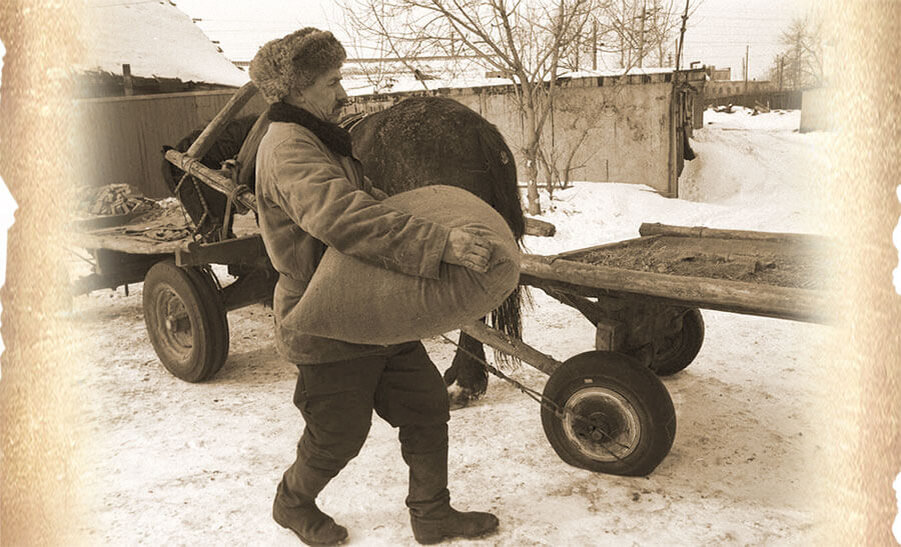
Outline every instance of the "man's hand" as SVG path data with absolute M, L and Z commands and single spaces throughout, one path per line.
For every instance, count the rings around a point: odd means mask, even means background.
M 378 188 L 374 186 L 370 178 L 364 175 L 363 180 L 363 184 L 364 190 L 376 199 L 381 201 L 389 197 L 387 193 Z
M 462 266 L 481 273 L 487 272 L 489 262 L 492 252 L 492 244 L 477 227 L 467 226 L 462 228 L 454 228 L 450 230 L 442 260 L 448 263 Z

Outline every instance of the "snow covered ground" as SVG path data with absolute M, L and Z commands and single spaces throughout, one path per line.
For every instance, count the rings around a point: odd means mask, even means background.
M 595 474 L 568 466 L 558 459 L 543 435 L 537 405 L 506 384 L 492 377 L 487 395 L 472 406 L 451 414 L 451 497 L 457 507 L 493 510 L 502 521 L 499 533 L 472 545 L 611 545 L 812 544 L 818 521 L 814 506 L 819 478 L 813 465 L 824 426 L 818 419 L 816 348 L 830 337 L 830 327 L 704 310 L 706 342 L 693 365 L 664 381 L 677 409 L 678 429 L 672 452 L 649 477 L 629 478 Z M 271 312 L 258 304 L 229 313 L 231 351 L 224 369 L 210 382 L 192 385 L 175 379 L 160 366 L 143 329 L 140 286 L 130 292 L 97 292 L 77 299 L 74 320 L 82 326 L 88 357 L 78 380 L 91 387 L 91 463 L 84 491 L 91 510 L 72 539 L 85 544 L 134 545 L 295 545 L 297 539 L 270 520 L 271 500 L 282 470 L 290 464 L 303 421 L 291 402 L 295 368 L 277 356 L 272 342 Z M 699 158 L 687 164 L 680 182 L 683 199 L 666 199 L 641 186 L 582 182 L 542 199 L 545 219 L 558 226 L 555 238 L 526 237 L 529 252 L 548 254 L 637 236 L 642 222 L 778 231 L 817 232 L 819 215 L 806 161 L 823 135 L 797 133 L 799 112 L 719 114 L 707 111 L 705 128 L 696 132 L 692 145 Z M 394 431 L 376 417 L 365 449 L 321 495 L 321 506 L 349 528 L 352 545 L 414 545 L 404 505 L 406 473 Z M 534 304 L 526 316 L 524 340 L 561 360 L 593 348 L 594 328 L 577 312 L 533 290 Z M 437 337 L 425 343 L 439 369 L 448 367 L 454 348 Z M 546 376 L 524 365 L 511 375 L 538 390 Z

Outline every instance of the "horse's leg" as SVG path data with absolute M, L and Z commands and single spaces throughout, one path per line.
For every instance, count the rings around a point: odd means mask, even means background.
M 450 368 L 445 371 L 444 376 L 452 409 L 464 408 L 469 402 L 478 398 L 486 392 L 488 379 L 488 373 L 482 364 L 471 355 L 475 355 L 484 361 L 485 357 L 483 344 L 465 333 L 461 332 L 458 344 L 462 349 L 458 348 Z

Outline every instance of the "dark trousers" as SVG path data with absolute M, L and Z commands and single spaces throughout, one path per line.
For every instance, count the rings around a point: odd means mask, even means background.
M 298 365 L 299 373 L 293 401 L 302 414 L 306 425 L 297 447 L 297 461 L 285 472 L 278 490 L 277 502 L 286 507 L 296 506 L 314 499 L 326 484 L 360 451 L 369 432 L 373 410 L 390 424 L 398 429 L 402 452 L 412 471 L 416 461 L 423 459 L 444 464 L 443 482 L 430 471 L 428 487 L 407 500 L 414 505 L 418 502 L 437 504 L 446 503 L 448 496 L 446 486 L 448 399 L 443 379 L 419 341 L 391 347 L 385 354 L 334 363 L 311 365 Z

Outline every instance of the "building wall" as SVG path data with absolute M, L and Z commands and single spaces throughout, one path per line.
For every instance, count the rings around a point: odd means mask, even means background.
M 581 167 L 571 173 L 571 180 L 608 181 L 645 184 L 666 195 L 675 196 L 678 192 L 676 167 L 681 148 L 676 142 L 676 126 L 673 119 L 678 110 L 672 110 L 673 93 L 672 74 L 658 74 L 622 77 L 592 77 L 562 81 L 552 118 L 548 120 L 543 136 L 546 152 L 552 142 L 558 158 L 557 165 L 562 169 L 566 157 L 577 146 L 572 165 Z M 520 180 L 524 180 L 524 158 L 521 152 L 523 140 L 522 119 L 508 85 L 465 89 L 444 89 L 355 97 L 348 109 L 354 112 L 370 112 L 383 109 L 409 96 L 435 95 L 450 97 L 468 106 L 496 125 L 515 154 Z M 703 86 L 704 72 L 699 70 L 688 75 L 696 89 Z M 702 113 L 695 112 L 690 122 L 700 128 Z M 543 170 L 539 170 L 539 182 L 545 182 Z M 698 111 L 690 104 L 689 111 Z M 578 145 L 584 133 L 586 138 Z M 697 104 L 703 103 L 698 96 Z
M 802 90 L 792 89 L 778 90 L 778 84 L 768 81 L 749 81 L 746 90 L 744 81 L 735 81 L 725 82 L 713 81 L 707 83 L 705 87 L 704 102 L 707 106 L 737 105 L 753 108 L 757 105 L 763 105 L 773 109 L 799 109 L 801 105 Z
M 679 73 L 693 86 L 681 90 L 674 104 L 672 73 L 610 77 L 591 77 L 562 81 L 553 117 L 547 122 L 543 138 L 556 152 L 560 169 L 584 133 L 585 139 L 575 152 L 570 180 L 610 181 L 645 184 L 666 195 L 678 195 L 678 175 L 682 149 L 681 132 L 686 124 L 698 126 L 697 113 L 686 118 L 686 108 L 692 112 L 686 93 L 700 103 L 697 93 L 703 89 L 704 70 Z M 80 183 L 95 186 L 127 182 L 150 198 L 161 198 L 169 195 L 162 173 L 164 159 L 161 152 L 164 145 L 174 146 L 189 133 L 207 124 L 227 102 L 235 91 L 229 90 L 138 96 L 82 99 L 76 102 L 77 118 L 80 128 L 81 148 L 89 159 L 79 177 Z M 462 89 L 446 89 L 355 97 L 347 111 L 378 111 L 412 95 L 438 95 L 450 97 L 468 106 L 498 126 L 516 156 L 520 180 L 524 180 L 524 160 L 520 151 L 522 140 L 522 122 L 509 85 Z M 266 108 L 264 101 L 257 94 L 238 115 L 258 114 Z M 540 169 L 539 182 L 546 182 Z
M 800 125 L 799 129 L 801 133 L 812 131 L 824 131 L 833 130 L 835 126 L 834 110 L 833 105 L 834 94 L 830 88 L 817 88 L 804 91 L 802 100 Z
M 731 67 L 723 68 L 709 67 L 710 71 L 710 76 L 711 80 L 718 81 L 727 81 L 731 80 Z
M 715 81 L 707 82 L 705 89 L 705 97 L 712 98 L 735 96 L 740 95 L 778 91 L 778 85 L 770 81 L 748 81 L 746 87 L 746 83 L 742 80 L 734 81 Z
M 668 171 L 668 142 L 669 103 L 672 93 L 672 85 L 668 83 L 598 87 L 572 86 L 560 90 L 552 117 L 547 123 L 543 137 L 547 154 L 553 148 L 558 158 L 557 165 L 562 169 L 566 158 L 577 145 L 572 166 L 583 166 L 571 173 L 572 180 L 609 181 L 646 184 L 663 193 L 671 192 Z M 516 106 L 510 94 L 481 96 L 470 94 L 454 98 L 471 107 L 497 126 L 515 153 L 521 181 L 525 179 L 524 159 L 519 146 L 523 141 L 522 127 Z
M 84 172 L 79 175 L 79 183 L 96 187 L 116 183 L 128 183 L 150 198 L 162 198 L 170 195 L 162 175 L 163 158 L 162 149 L 164 145 L 175 146 L 183 137 L 204 126 L 215 116 L 234 94 L 234 90 L 83 99 L 76 101 L 76 119 L 79 126 L 79 147 L 88 159 L 82 162 Z M 266 106 L 263 100 L 258 94 L 238 115 L 244 115 L 261 112 Z

